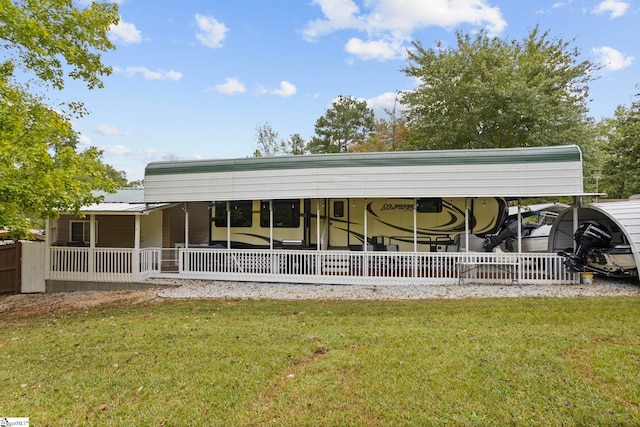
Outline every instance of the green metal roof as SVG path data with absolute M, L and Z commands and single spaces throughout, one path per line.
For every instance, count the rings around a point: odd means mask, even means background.
M 536 147 L 499 149 L 447 150 L 393 152 L 349 153 L 274 157 L 183 161 L 174 161 L 154 162 L 147 165 L 145 175 L 159 175 L 268 170 L 336 168 L 363 167 L 408 166 L 488 164 L 546 163 L 551 162 L 578 162 L 582 160 L 580 149 L 576 145 L 564 146 Z

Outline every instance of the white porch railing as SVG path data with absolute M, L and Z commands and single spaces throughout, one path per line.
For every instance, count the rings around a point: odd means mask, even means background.
M 443 284 L 485 283 L 500 284 L 567 284 L 579 282 L 579 276 L 565 270 L 562 257 L 552 254 L 537 253 L 532 254 L 459 252 L 380 252 L 268 250 L 182 249 L 179 253 L 179 276 L 189 278 L 253 281 L 341 284 Z
M 278 250 L 233 250 L 200 248 L 158 249 L 125 249 L 50 247 L 49 279 L 58 280 L 123 282 L 143 280 L 152 277 L 169 277 L 191 279 L 309 283 L 336 284 L 409 284 L 413 285 L 481 283 L 490 284 L 570 284 L 579 282 L 579 275 L 567 272 L 563 265 L 563 258 L 554 254 L 534 253 L 422 252 L 377 252 Z
M 139 250 L 120 248 L 86 248 L 64 247 L 49 247 L 49 270 L 47 279 L 54 280 L 110 282 L 133 282 L 147 279 L 160 269 L 161 249 L 143 249 Z

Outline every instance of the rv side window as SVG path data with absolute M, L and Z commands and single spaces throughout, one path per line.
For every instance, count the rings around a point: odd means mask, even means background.
M 230 203 L 230 210 L 231 216 L 230 227 L 252 227 L 252 201 L 235 201 Z M 215 202 L 215 227 L 227 228 L 227 221 L 226 202 Z
M 273 228 L 298 228 L 300 225 L 300 200 L 296 199 L 291 200 L 275 200 L 272 202 L 273 210 Z M 268 228 L 270 225 L 269 201 L 261 201 L 260 222 L 261 227 Z
M 344 216 L 344 201 L 334 201 L 333 209 L 334 217 L 339 218 L 345 217 Z
M 442 198 L 425 198 L 423 199 L 418 199 L 417 202 L 416 211 L 422 213 L 438 213 L 442 212 Z

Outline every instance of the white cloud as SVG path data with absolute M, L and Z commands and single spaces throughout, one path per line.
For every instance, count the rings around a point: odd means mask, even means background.
M 325 18 L 309 22 L 303 32 L 303 37 L 309 41 L 314 41 L 324 35 L 340 30 L 356 30 L 367 34 L 368 40 L 352 38 L 345 48 L 351 53 L 363 59 L 379 59 L 384 60 L 403 57 L 405 45 L 412 37 L 413 32 L 421 28 L 434 27 L 452 28 L 462 24 L 469 24 L 486 28 L 490 34 L 498 34 L 506 28 L 507 24 L 503 18 L 499 8 L 489 6 L 486 0 L 432 0 L 428 1 L 420 0 L 366 0 L 362 6 L 367 9 L 362 12 L 354 0 L 315 0 L 314 4 L 319 5 Z
M 363 41 L 357 38 L 351 38 L 344 47 L 346 51 L 351 54 L 365 60 L 372 59 L 377 59 L 383 61 L 403 57 L 404 47 L 403 49 L 399 43 L 391 44 L 383 40 L 371 41 Z
M 265 95 L 269 94 L 284 97 L 288 97 L 293 95 L 297 92 L 297 88 L 292 84 L 286 81 L 281 81 L 279 89 L 269 89 L 263 86 L 258 87 L 256 91 L 257 95 Z
M 142 37 L 141 33 L 134 24 L 125 21 L 121 19 L 117 25 L 111 25 L 108 34 L 112 42 L 116 43 L 120 43 L 125 45 L 139 43 L 142 41 Z
M 286 81 L 282 81 L 279 88 L 269 91 L 269 93 L 275 95 L 283 97 L 289 97 L 293 95 L 297 92 L 297 88 L 292 84 Z
M 205 90 L 207 92 L 211 92 L 213 91 L 228 95 L 231 95 L 239 93 L 245 93 L 246 89 L 244 85 L 236 78 L 226 78 L 224 84 L 219 84 L 212 88 L 210 87 Z
M 196 25 L 198 29 L 196 33 L 196 38 L 205 46 L 213 48 L 218 48 L 222 47 L 222 43 L 226 36 L 226 34 L 229 30 L 223 23 L 219 22 L 213 17 L 197 14 L 195 15 Z
M 124 70 L 118 67 L 114 67 L 114 72 L 118 72 L 125 73 L 127 77 L 132 77 L 137 74 L 141 74 L 147 80 L 168 80 L 175 81 L 180 80 L 184 75 L 180 72 L 169 70 L 171 71 L 159 70 L 154 71 L 142 66 L 132 66 L 124 68 Z
M 376 112 L 392 111 L 396 110 L 397 111 L 402 110 L 403 106 L 400 102 L 402 95 L 398 93 L 391 92 L 387 92 L 372 98 L 366 100 L 368 108 L 372 109 Z
M 630 5 L 626 2 L 618 0 L 604 0 L 594 9 L 592 11 L 593 14 L 610 14 L 610 18 L 612 19 L 620 17 L 624 15 L 628 9 Z
M 94 130 L 98 133 L 102 135 L 109 136 L 118 136 L 127 135 L 127 132 L 124 132 L 113 126 L 107 124 L 101 123 L 95 126 Z
M 593 48 L 591 52 L 597 57 L 597 61 L 606 69 L 614 71 L 625 68 L 631 65 L 634 59 L 634 57 L 626 55 L 619 51 L 610 47 L 605 46 L 597 48 Z

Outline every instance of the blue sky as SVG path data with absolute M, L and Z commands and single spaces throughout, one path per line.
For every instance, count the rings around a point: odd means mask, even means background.
M 105 89 L 88 91 L 79 83 L 68 84 L 63 97 L 82 100 L 91 114 L 73 122 L 81 137 L 81 144 L 97 146 L 104 151 L 104 161 L 125 172 L 130 180 L 143 179 L 145 164 L 156 160 L 249 157 L 256 148 L 256 127 L 268 123 L 282 140 L 296 133 L 308 140 L 314 133 L 314 124 L 340 95 L 366 100 L 376 112 L 393 106 L 396 92 L 415 89 L 415 82 L 399 71 L 406 66 L 405 52 L 413 39 L 432 47 L 438 40 L 455 47 L 455 30 L 472 33 L 482 29 L 506 39 L 522 40 L 535 25 L 579 49 L 582 57 L 602 66 L 591 86 L 590 115 L 597 119 L 612 116 L 617 105 L 630 105 L 640 82 L 640 5 L 638 0 L 566 0 L 562 1 L 466 0 L 375 0 L 167 1 L 119 0 L 121 22 L 109 32 L 118 49 L 103 56 L 104 62 L 113 67 L 115 73 L 104 79 Z

